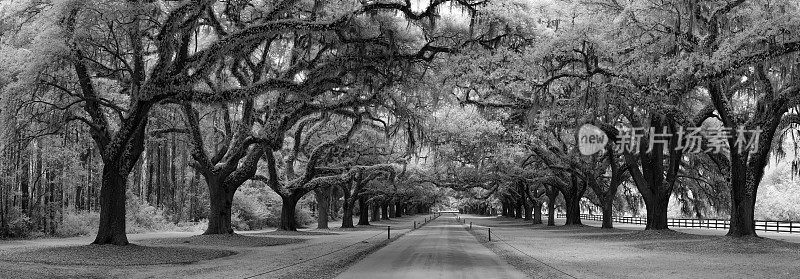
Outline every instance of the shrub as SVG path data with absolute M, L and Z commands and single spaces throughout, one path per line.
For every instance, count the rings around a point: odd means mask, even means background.
M 203 232 L 208 226 L 208 220 L 206 219 L 202 219 L 197 222 L 179 222 L 179 223 L 175 225 L 177 230 L 179 231 L 188 232 Z
M 136 195 L 129 191 L 127 194 L 126 211 L 126 233 L 138 233 L 156 231 L 160 231 L 177 230 L 175 224 L 171 223 L 164 215 L 164 211 L 150 205 L 145 201 L 141 201 Z
M 254 188 L 244 187 L 235 194 L 232 207 L 232 226 L 237 230 L 241 230 L 262 229 L 271 225 L 271 221 L 275 215 L 263 201 L 266 197 L 260 197 L 258 191 Z
M 240 216 L 240 213 L 234 212 L 231 217 L 231 225 L 234 230 L 242 231 L 246 231 L 251 230 L 251 229 L 247 221 L 242 219 Z
M 63 237 L 79 236 L 88 235 L 96 233 L 99 223 L 99 213 L 95 212 L 66 212 L 63 216 L 62 222 L 56 229 L 56 235 Z
M 31 219 L 17 208 L 11 207 L 7 213 L 8 237 L 17 237 L 21 238 L 28 237 L 33 233 L 35 228 L 34 224 Z
M 235 193 L 232 208 L 232 226 L 237 230 L 257 230 L 269 227 L 278 227 L 280 224 L 280 219 L 282 204 L 280 197 L 271 189 L 262 187 L 254 187 L 250 184 L 246 184 Z M 298 203 L 295 220 L 298 227 L 304 227 L 316 221 L 311 213 L 309 205 L 310 199 L 307 198 L 302 200 Z

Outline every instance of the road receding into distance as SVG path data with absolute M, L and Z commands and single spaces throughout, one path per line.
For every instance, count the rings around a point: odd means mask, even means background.
M 526 278 L 524 274 L 506 262 L 493 252 L 481 244 L 459 224 L 451 217 L 442 216 L 429 223 L 420 229 L 412 231 L 381 249 L 373 253 L 351 267 L 337 277 L 342 279 L 359 278 L 473 278 L 479 279 L 494 278 Z

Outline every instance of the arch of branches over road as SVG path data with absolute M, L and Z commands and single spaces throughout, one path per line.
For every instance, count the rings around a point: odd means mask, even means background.
M 549 208 L 548 224 L 552 225 L 556 205 L 566 211 L 567 224 L 580 224 L 580 209 L 588 203 L 603 210 L 603 227 L 611 228 L 613 214 L 646 211 L 646 230 L 668 229 L 667 217 L 671 198 L 677 199 L 683 213 L 701 217 L 710 215 L 730 218 L 729 236 L 756 236 L 754 221 L 759 186 L 774 184 L 776 176 L 792 180 L 797 172 L 796 141 L 800 92 L 798 73 L 798 4 L 791 1 L 599 1 L 540 1 L 518 4 L 515 11 L 488 26 L 503 38 L 489 44 L 447 56 L 438 78 L 453 99 L 472 122 L 448 126 L 454 112 L 444 111 L 432 136 L 438 166 L 433 183 L 459 191 L 463 197 L 460 207 L 469 212 L 492 214 L 499 210 L 502 214 L 541 222 L 541 207 L 546 203 Z M 591 123 L 611 140 L 600 153 L 590 156 L 580 155 L 576 137 L 579 126 Z M 715 141 L 709 136 L 700 137 L 701 152 L 686 151 L 687 138 L 658 138 L 662 134 L 676 135 L 692 128 L 703 132 L 726 130 L 732 135 Z M 631 149 L 615 149 L 614 141 L 624 128 L 643 127 L 640 144 Z M 749 139 L 749 148 L 739 149 L 738 130 L 761 130 Z M 786 166 L 786 171 L 776 174 L 776 166 Z M 764 181 L 765 170 L 770 170 L 770 181 Z M 471 124 L 482 128 L 464 129 Z
M 365 187 L 380 182 L 383 187 L 395 189 L 395 172 L 413 150 L 417 125 L 415 103 L 425 102 L 425 91 L 414 97 L 406 81 L 418 79 L 438 54 L 455 52 L 461 46 L 491 41 L 487 34 L 465 31 L 464 26 L 439 25 L 441 6 L 459 7 L 460 16 L 475 14 L 479 1 L 435 1 L 418 10 L 409 3 L 356 3 L 349 1 L 23 1 L 3 4 L 3 56 L 5 61 L 3 87 L 5 121 L 16 128 L 5 134 L 16 143 L 7 146 L 8 168 L 14 170 L 7 193 L 24 188 L 18 198 L 4 199 L 4 208 L 19 207 L 22 215 L 30 213 L 32 200 L 45 207 L 77 206 L 77 200 L 88 200 L 88 208 L 99 208 L 100 213 L 96 244 L 126 245 L 126 196 L 131 173 L 149 172 L 147 179 L 134 178 L 133 184 L 141 189 L 147 180 L 147 200 L 163 206 L 162 198 L 177 191 L 176 168 L 169 158 L 181 151 L 186 155 L 179 163 L 189 166 L 195 186 L 199 180 L 206 185 L 209 224 L 205 234 L 231 233 L 231 210 L 235 193 L 241 185 L 254 181 L 272 189 L 282 200 L 280 229 L 295 230 L 294 205 L 309 192 L 335 187 L 345 193 L 345 213 Z M 55 176 L 67 177 L 70 162 L 57 160 L 57 173 L 49 172 L 39 145 L 63 136 L 63 149 L 77 149 L 88 176 L 100 185 L 64 201 L 64 189 L 80 191 L 66 179 L 56 182 Z M 367 136 L 373 129 L 382 132 L 381 145 L 352 144 L 351 139 Z M 42 222 L 45 231 L 55 230 L 53 212 L 47 209 Z M 383 203 L 392 203 L 396 191 L 375 191 Z M 15 156 L 14 149 L 31 151 L 23 158 Z M 5 211 L 1 220 L 6 235 L 9 229 Z M 158 182 L 158 193 L 152 194 L 152 175 Z M 26 177 L 22 159 L 29 159 Z M 98 160 L 102 170 L 93 170 Z M 90 200 L 77 197 L 93 195 Z
M 100 210 L 96 244 L 127 244 L 128 196 L 167 211 L 174 221 L 208 219 L 206 234 L 232 234 L 238 190 L 269 189 L 281 202 L 279 229 L 297 230 L 298 208 L 313 207 L 319 228 L 326 228 L 329 219 L 342 218 L 342 227 L 352 227 L 357 208 L 360 224 L 414 212 L 424 212 L 436 205 L 455 206 L 471 212 L 508 215 L 542 222 L 542 206 L 547 205 L 550 226 L 557 206 L 567 211 L 567 224 L 580 224 L 580 208 L 587 201 L 603 210 L 603 227 L 611 228 L 613 213 L 646 210 L 647 229 L 666 230 L 670 199 L 677 198 L 687 213 L 730 217 L 729 236 L 755 236 L 754 221 L 759 187 L 771 165 L 791 164 L 791 176 L 798 172 L 796 146 L 800 89 L 800 4 L 790 0 L 636 1 L 598 0 L 578 1 L 436 0 L 421 4 L 404 1 L 193 1 L 49 0 L 12 2 L 0 5 L 0 85 L 3 103 L 3 170 L 0 233 L 10 235 L 21 217 L 46 234 L 57 231 L 64 211 Z M 591 123 L 614 140 L 623 127 L 646 127 L 636 149 L 616 149 L 612 140 L 597 155 L 580 155 L 575 135 L 580 125 Z M 702 147 L 715 146 L 718 152 L 685 152 L 686 139 L 656 140 L 656 134 L 676 134 L 687 129 L 761 130 L 750 149 L 739 149 L 736 137 L 716 142 L 703 137 Z

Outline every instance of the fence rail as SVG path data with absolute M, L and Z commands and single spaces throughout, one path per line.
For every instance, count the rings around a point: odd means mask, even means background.
M 729 229 L 730 225 L 730 220 L 712 219 L 668 218 L 668 226 L 673 227 L 699 228 L 718 229 Z M 800 222 L 786 221 L 771 221 L 755 220 L 755 229 L 758 231 L 796 233 L 800 233 Z M 612 216 L 612 222 L 642 225 L 646 225 L 646 218 L 622 216 Z M 580 214 L 581 219 L 586 220 L 602 221 L 602 215 Z M 561 213 L 557 214 L 557 218 L 565 218 L 566 214 Z

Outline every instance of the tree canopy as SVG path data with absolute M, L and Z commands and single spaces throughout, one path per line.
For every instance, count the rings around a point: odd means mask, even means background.
M 254 0 L 214 1 L 37 0 L 0 3 L 0 96 L 3 127 L 3 202 L 25 214 L 53 222 L 55 218 L 32 206 L 46 183 L 57 183 L 63 193 L 58 212 L 100 210 L 96 244 L 126 244 L 127 193 L 165 208 L 161 189 L 173 196 L 169 209 L 181 220 L 186 207 L 202 206 L 185 195 L 201 196 L 209 222 L 205 234 L 231 234 L 236 192 L 242 187 L 270 188 L 282 200 L 280 229 L 297 230 L 296 211 L 308 193 L 314 193 L 319 226 L 326 227 L 331 205 L 342 199 L 343 227 L 352 227 L 354 210 L 428 210 L 458 196 L 460 209 L 489 214 L 496 213 L 541 221 L 542 206 L 547 203 L 551 225 L 557 206 L 567 213 L 567 224 L 580 224 L 581 208 L 598 207 L 603 211 L 604 227 L 611 227 L 614 214 L 645 214 L 648 230 L 668 229 L 669 204 L 679 203 L 682 215 L 730 218 L 730 236 L 754 236 L 760 186 L 776 181 L 774 167 L 794 178 L 800 171 L 797 153 L 800 95 L 800 4 L 792 0 L 631 1 L 609 0 L 477 0 L 389 1 Z M 587 124 L 609 141 L 596 154 L 582 155 L 578 131 Z M 2 233 L 9 234 L 10 211 L 4 209 Z

